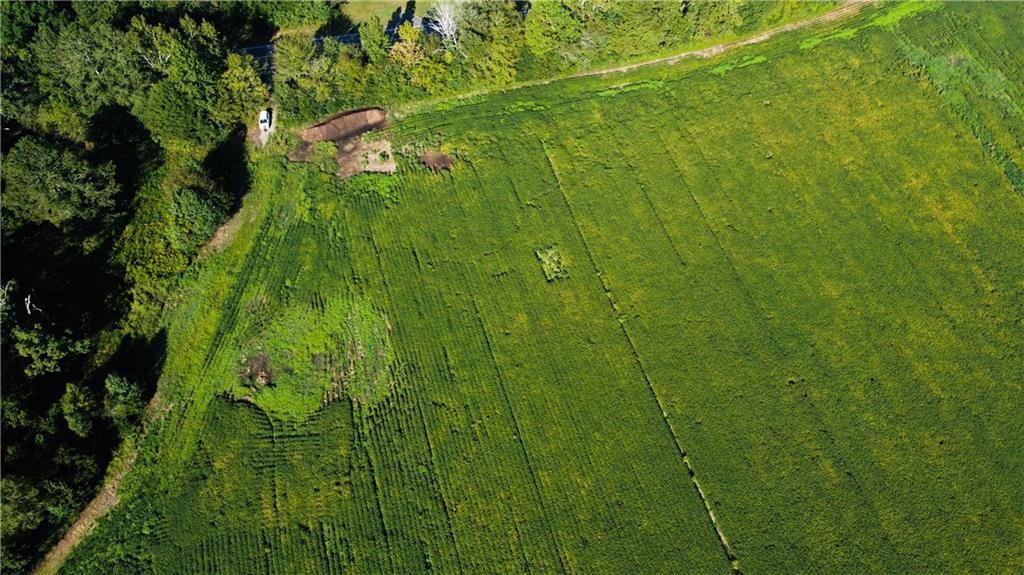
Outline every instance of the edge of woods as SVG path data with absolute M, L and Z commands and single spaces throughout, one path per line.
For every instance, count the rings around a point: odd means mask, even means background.
M 868 6 L 881 6 L 881 0 L 845 0 L 840 6 L 819 15 L 787 23 L 728 41 L 711 42 L 697 47 L 691 47 L 666 55 L 645 58 L 623 64 L 600 67 L 538 79 L 521 81 L 505 86 L 488 88 L 434 98 L 421 99 L 394 107 L 392 111 L 397 118 L 424 112 L 429 112 L 441 106 L 459 106 L 461 102 L 470 101 L 492 94 L 509 92 L 531 87 L 584 78 L 601 77 L 617 74 L 624 74 L 642 69 L 663 66 L 671 66 L 687 60 L 705 60 L 723 55 L 733 50 L 765 42 L 781 34 L 803 30 L 811 27 L 833 23 L 855 16 Z

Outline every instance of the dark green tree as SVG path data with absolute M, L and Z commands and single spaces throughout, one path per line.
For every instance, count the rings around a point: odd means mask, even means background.
M 112 104 L 128 105 L 147 84 L 138 63 L 136 38 L 102 22 L 88 24 L 77 22 L 57 28 L 44 25 L 36 35 L 31 47 L 37 72 L 38 92 L 46 97 L 39 105 L 34 124 L 49 129 L 79 141 L 85 141 L 89 120 L 101 107 Z
M 391 41 L 385 32 L 384 25 L 379 17 L 376 16 L 362 23 L 359 27 L 359 36 L 362 49 L 370 63 L 375 65 L 382 64 L 386 61 L 391 45 Z
M 583 25 L 579 13 L 572 10 L 566 2 L 558 1 L 548 1 L 544 2 L 535 2 L 531 5 L 525 25 L 525 36 L 526 44 L 532 53 L 540 57 L 554 56 L 558 52 L 573 49 L 578 45 L 583 32 Z
M 487 85 L 498 85 L 510 83 L 515 78 L 515 66 L 525 44 L 522 20 L 512 1 L 472 3 L 462 10 L 463 22 L 461 37 L 461 45 L 470 66 L 475 83 Z
M 30 567 L 30 559 L 21 545 L 17 545 L 23 537 L 36 531 L 42 526 L 47 517 L 45 502 L 40 495 L 39 489 L 29 481 L 5 475 L 0 481 L 0 498 L 3 502 L 3 520 L 0 524 L 0 537 L 4 542 L 1 558 L 5 571 L 20 572 Z
M 95 418 L 98 412 L 97 404 L 91 392 L 87 388 L 71 382 L 66 388 L 60 402 L 61 409 L 69 429 L 76 434 L 82 437 L 88 436 L 92 431 Z
M 109 374 L 105 380 L 104 414 L 113 421 L 123 436 L 131 432 L 138 424 L 142 415 L 145 405 L 141 388 L 138 384 L 131 380 L 116 374 Z
M 47 222 L 60 227 L 75 221 L 90 221 L 112 213 L 119 190 L 112 163 L 92 166 L 78 148 L 45 141 L 33 136 L 25 136 L 18 141 L 4 159 L 3 207 L 14 219 L 15 223 L 22 221 L 39 223 Z
M 274 2 L 258 1 L 254 2 L 255 7 L 273 23 L 281 28 L 314 24 L 321 24 L 341 15 L 341 8 L 345 2 L 338 0 L 290 0 L 281 2 Z

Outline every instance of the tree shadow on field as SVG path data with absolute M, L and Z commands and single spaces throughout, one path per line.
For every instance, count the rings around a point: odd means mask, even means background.
M 145 401 L 150 400 L 155 392 L 166 361 L 168 336 L 165 327 L 151 337 L 124 338 L 109 363 L 111 370 L 128 379 L 139 383 Z
M 340 8 L 333 11 L 329 19 L 317 29 L 315 36 L 334 36 L 355 33 L 357 26 Z
M 167 352 L 167 329 L 162 329 L 152 337 L 124 337 L 106 365 L 91 378 L 87 385 L 100 397 L 105 397 L 105 374 L 116 374 L 137 384 L 143 403 L 149 403 L 154 395 L 165 364 Z M 91 439 L 100 469 L 107 468 L 123 438 L 120 432 L 112 421 L 106 419 Z
M 124 210 L 132 199 L 127 195 L 134 192 L 141 184 L 141 178 L 155 169 L 163 159 L 163 151 L 140 121 L 125 108 L 120 106 L 104 106 L 93 118 L 89 126 L 88 139 L 96 145 L 91 152 L 92 160 L 97 163 L 113 162 L 118 182 L 122 189 L 122 196 L 119 200 L 117 208 Z
M 240 127 L 220 145 L 209 153 L 203 162 L 204 171 L 222 192 L 230 203 L 230 210 L 233 214 L 240 208 L 242 200 L 251 188 L 252 178 L 249 169 L 246 151 L 246 131 L 244 127 Z
M 412 23 L 415 17 L 416 4 L 415 0 L 407 0 L 404 10 L 401 8 L 396 8 L 386 25 L 385 29 L 393 36 L 397 36 L 397 29 L 404 23 Z

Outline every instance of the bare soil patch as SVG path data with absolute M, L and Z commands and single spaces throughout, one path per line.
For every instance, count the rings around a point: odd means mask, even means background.
M 286 155 L 289 160 L 295 162 L 304 162 L 309 160 L 312 154 L 314 143 L 322 141 L 331 141 L 339 143 L 354 139 L 365 133 L 387 127 L 387 112 L 380 108 L 369 108 L 367 109 L 344 112 L 336 115 L 320 123 L 303 130 L 300 135 L 302 141 L 299 146 Z
M 450 170 L 453 164 L 452 158 L 446 154 L 436 151 L 427 151 L 420 155 L 419 159 L 422 164 L 428 168 L 436 172 L 443 170 Z
M 338 166 L 338 178 L 345 179 L 361 172 L 386 173 L 394 173 L 397 169 L 397 164 L 392 153 L 391 143 L 387 140 L 381 140 L 366 142 L 356 139 L 351 139 L 338 144 L 338 151 L 335 156 Z
M 387 112 L 380 108 L 370 108 L 368 109 L 345 112 L 334 116 L 327 120 L 304 130 L 301 135 L 302 139 L 307 142 L 326 141 L 340 141 L 355 137 L 367 132 L 387 128 Z
M 240 376 L 247 381 L 251 387 L 260 388 L 273 384 L 273 375 L 269 358 L 265 353 L 261 352 L 245 360 L 240 371 Z
M 361 172 L 394 173 L 397 169 L 389 140 L 381 140 L 369 142 L 362 141 L 360 137 L 369 132 L 387 128 L 387 112 L 380 108 L 368 108 L 338 114 L 320 123 L 303 130 L 300 136 L 301 144 L 286 155 L 289 160 L 295 162 L 306 162 L 312 157 L 314 144 L 323 141 L 332 141 L 338 146 L 335 156 L 338 166 L 337 176 L 343 180 Z

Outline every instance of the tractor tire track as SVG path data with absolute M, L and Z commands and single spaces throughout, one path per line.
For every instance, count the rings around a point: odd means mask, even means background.
M 570 573 L 563 559 L 563 552 L 555 532 L 550 523 L 549 515 L 546 509 L 543 496 L 536 471 L 525 444 L 519 423 L 511 404 L 503 376 L 498 365 L 491 341 L 475 298 L 472 298 L 472 302 L 476 320 L 484 337 L 487 350 L 497 378 L 508 413 L 514 425 L 516 433 L 516 440 L 520 447 L 533 483 L 534 489 L 548 532 L 550 536 L 563 573 Z M 522 539 L 520 538 L 520 545 L 523 555 L 524 563 L 528 564 L 522 544 Z M 516 523 L 514 515 L 511 522 Z
M 594 272 L 601 284 L 612 311 L 613 317 L 618 324 L 635 363 L 640 371 L 650 395 L 658 407 L 662 421 L 682 461 L 693 486 L 705 509 L 707 517 L 722 549 L 733 575 L 742 575 L 738 559 L 715 514 L 712 506 L 697 478 L 686 451 L 683 447 L 669 419 L 663 403 L 653 386 L 646 369 L 641 361 L 635 345 L 621 318 L 612 293 L 597 265 L 593 253 L 579 225 L 579 221 L 566 196 L 557 171 L 550 156 L 546 142 L 542 142 L 550 169 L 558 184 L 558 190 L 575 228 Z

